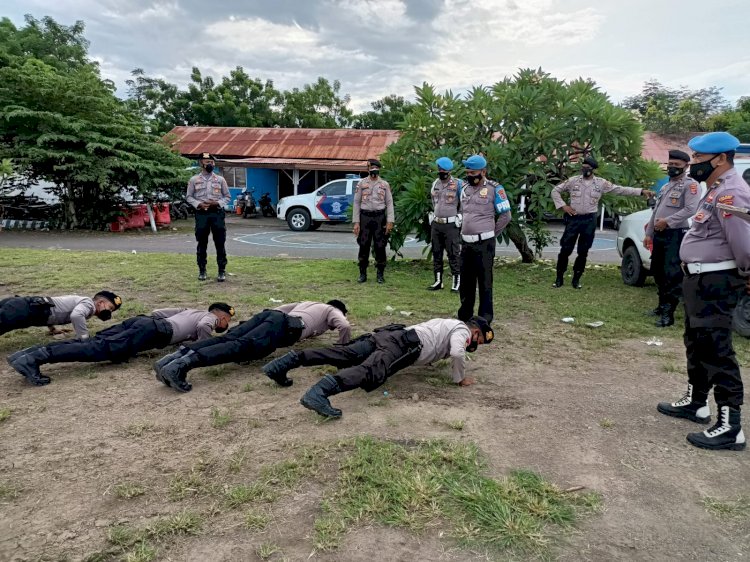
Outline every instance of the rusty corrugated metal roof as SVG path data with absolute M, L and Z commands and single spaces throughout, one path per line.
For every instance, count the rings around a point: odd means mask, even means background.
M 367 160 L 360 161 L 329 159 L 295 159 L 273 158 L 241 158 L 235 159 L 223 158 L 219 158 L 215 161 L 220 164 L 246 166 L 256 168 L 314 170 L 359 171 L 367 171 Z
M 168 133 L 177 137 L 176 145 L 181 154 L 188 157 L 196 157 L 203 152 L 209 152 L 219 158 L 260 158 L 364 161 L 370 158 L 378 158 L 388 146 L 399 138 L 399 131 L 392 130 L 270 128 L 222 127 L 198 127 L 178 126 Z
M 643 146 L 641 154 L 644 159 L 653 160 L 659 163 L 666 163 L 668 159 L 668 151 L 674 149 L 681 150 L 691 155 L 692 151 L 687 145 L 688 141 L 695 136 L 705 134 L 700 132 L 675 135 L 660 134 L 655 132 L 645 131 L 643 137 Z

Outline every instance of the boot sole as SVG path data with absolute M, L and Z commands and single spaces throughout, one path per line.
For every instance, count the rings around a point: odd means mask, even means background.
M 158 381 L 171 388 L 171 385 L 167 379 L 163 377 L 159 371 L 155 366 L 155 377 Z
M 671 417 L 690 420 L 696 423 L 703 424 L 708 424 L 711 420 L 711 416 L 704 418 L 700 418 L 696 416 L 688 414 L 679 413 L 663 410 L 658 404 L 657 407 L 658 412 L 664 415 Z
M 734 443 L 718 446 L 713 446 L 707 445 L 703 443 L 697 442 L 692 441 L 689 436 L 685 439 L 692 445 L 699 448 L 707 450 L 731 450 L 738 451 L 746 449 L 746 443 Z
M 341 418 L 341 414 L 337 415 L 331 415 L 323 413 L 318 410 L 312 405 L 306 402 L 304 398 L 300 400 L 300 404 L 304 406 L 306 408 L 310 410 L 315 412 L 320 415 L 327 418 L 332 418 L 337 419 Z

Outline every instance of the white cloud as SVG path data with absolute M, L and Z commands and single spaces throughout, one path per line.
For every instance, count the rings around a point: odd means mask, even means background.
M 287 57 L 292 60 L 326 61 L 335 63 L 336 59 L 342 59 L 360 61 L 372 61 L 374 57 L 359 50 L 347 50 L 323 43 L 319 34 L 311 30 L 303 28 L 295 22 L 290 25 L 273 23 L 261 18 L 234 18 L 211 23 L 206 30 L 213 46 L 218 45 L 236 53 L 260 57 L 268 56 Z

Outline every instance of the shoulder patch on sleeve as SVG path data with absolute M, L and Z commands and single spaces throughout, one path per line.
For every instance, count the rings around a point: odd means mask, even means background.
M 720 203 L 732 205 L 734 202 L 734 195 L 723 195 L 718 198 L 718 203 Z

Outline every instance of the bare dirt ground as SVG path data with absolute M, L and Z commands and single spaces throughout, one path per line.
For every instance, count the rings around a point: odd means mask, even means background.
M 159 544 L 158 560 L 221 561 L 278 560 L 364 561 L 485 560 L 486 555 L 461 549 L 433 528 L 415 536 L 405 530 L 362 524 L 348 533 L 339 549 L 321 553 L 312 547 L 313 522 L 321 512 L 321 501 L 335 474 L 333 464 L 263 509 L 272 522 L 264 531 L 247 530 L 242 510 L 231 510 L 193 489 L 181 501 L 170 494 L 170 481 L 199 472 L 225 484 L 252 481 L 262 466 L 287 458 L 296 446 L 312 443 L 333 443 L 342 438 L 367 434 L 395 440 L 439 437 L 475 441 L 486 456 L 493 477 L 524 466 L 562 487 L 582 486 L 602 494 L 602 510 L 582 520 L 573 531 L 559 536 L 549 555 L 558 560 L 743 560 L 750 556 L 750 516 L 721 518 L 704 506 L 704 497 L 726 500 L 750 496 L 750 452 L 707 452 L 688 445 L 684 435 L 699 428 L 694 423 L 664 417 L 655 412 L 656 401 L 677 398 L 684 388 L 684 353 L 676 330 L 657 351 L 634 338 L 605 349 L 582 351 L 566 342 L 566 325 L 551 325 L 545 333 L 532 335 L 548 350 L 540 356 L 508 344 L 481 347 L 470 367 L 480 382 L 464 390 L 441 383 L 444 368 L 408 369 L 387 383 L 388 395 L 355 391 L 332 399 L 345 413 L 340 421 L 324 422 L 298 404 L 299 396 L 321 376 L 320 368 L 295 370 L 293 388 L 278 389 L 259 372 L 262 363 L 192 371 L 193 392 L 180 395 L 156 382 L 149 368 L 158 351 L 124 365 L 52 365 L 42 369 L 55 380 L 44 388 L 29 387 L 3 362 L 0 366 L 0 404 L 13 412 L 0 426 L 0 483 L 6 487 L 0 502 L 0 560 L 81 560 L 107 548 L 107 529 L 118 522 L 142 526 L 155 517 L 188 509 L 210 515 L 199 534 Z M 114 489 L 124 482 L 137 484 L 145 493 L 129 500 L 116 496 Z M 221 428 L 212 417 L 213 407 L 230 417 Z M 516 323 L 503 326 L 517 337 L 530 336 Z M 260 550 L 268 544 L 279 546 L 279 553 Z M 457 420 L 465 422 L 459 432 L 448 424 Z

